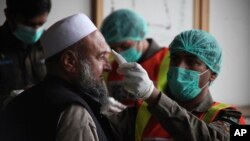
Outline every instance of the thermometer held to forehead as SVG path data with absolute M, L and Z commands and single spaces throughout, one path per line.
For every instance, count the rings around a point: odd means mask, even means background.
M 114 57 L 116 61 L 119 65 L 125 63 L 127 63 L 127 61 L 119 54 L 113 50 L 111 50 L 112 54 Z

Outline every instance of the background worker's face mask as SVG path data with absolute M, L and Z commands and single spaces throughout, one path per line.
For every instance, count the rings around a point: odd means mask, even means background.
M 43 31 L 43 28 L 34 29 L 28 26 L 22 25 L 17 25 L 17 29 L 15 30 L 14 34 L 17 38 L 23 42 L 28 44 L 32 44 L 38 41 L 43 33 L 44 29 Z
M 124 57 L 127 62 L 137 62 L 139 60 L 142 55 L 142 53 L 138 51 L 135 47 L 132 47 L 128 49 L 119 53 L 120 55 Z
M 208 70 L 208 69 L 201 73 L 197 72 L 199 71 L 188 70 L 183 68 L 177 67 L 170 67 L 168 74 L 168 84 L 170 89 L 173 96 L 179 100 L 183 101 L 187 101 L 193 99 L 199 95 L 203 88 L 209 84 L 209 80 L 202 88 L 199 87 L 199 83 L 200 75 L 201 75 L 205 74 Z

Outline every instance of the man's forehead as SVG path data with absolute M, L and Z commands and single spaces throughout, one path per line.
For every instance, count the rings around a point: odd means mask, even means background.
M 83 39 L 83 44 L 87 50 L 88 50 L 100 53 L 110 52 L 111 50 L 110 48 L 103 37 L 99 32 L 100 31 L 96 31 L 92 33 L 88 36 Z
M 102 44 L 104 45 L 98 47 L 99 52 L 102 53 L 110 53 L 111 51 L 110 47 L 106 44 Z
M 44 24 L 47 20 L 48 16 L 48 13 L 47 12 L 42 14 L 29 19 L 22 17 L 20 17 L 20 16 L 16 18 L 18 21 L 19 22 L 22 24 L 29 26 L 32 26 L 30 27 L 35 26 L 40 25 L 40 26 Z
M 182 56 L 194 57 L 199 58 L 197 56 L 193 54 L 186 51 L 182 51 L 178 52 L 175 52 L 171 54 L 175 56 L 177 56 L 175 55 Z
M 114 47 L 127 46 L 129 46 L 135 42 L 135 41 L 128 40 L 128 41 L 119 42 L 113 43 L 111 43 L 109 44 L 111 48 Z
M 97 30 L 97 35 L 99 38 L 98 37 L 99 41 L 99 44 L 98 44 L 101 51 L 104 52 L 111 52 L 111 48 L 110 47 L 107 43 L 102 34 L 98 31 Z

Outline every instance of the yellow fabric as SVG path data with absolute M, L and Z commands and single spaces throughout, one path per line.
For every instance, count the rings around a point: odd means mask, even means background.
M 157 89 L 161 91 L 163 90 L 167 82 L 167 78 L 166 80 L 168 70 L 169 68 L 170 59 L 170 55 L 168 51 L 167 56 L 166 54 L 161 64 L 159 74 L 158 76 Z
M 206 121 L 204 122 L 209 123 L 213 121 L 215 116 L 217 115 L 219 111 L 226 108 L 231 107 L 230 105 L 222 103 L 220 103 L 218 104 L 213 106 L 209 108 L 207 113 L 203 116 L 203 121 Z
M 147 103 L 145 102 L 143 102 L 137 114 L 136 122 L 135 127 L 135 141 L 141 141 L 141 139 L 144 129 L 148 122 L 151 116 L 151 115 L 147 109 Z
M 148 111 L 147 107 L 147 103 L 145 102 L 144 101 L 142 105 L 141 105 L 137 114 L 136 120 L 135 131 L 135 141 L 141 141 L 141 138 L 144 130 L 147 125 L 148 122 L 151 117 L 151 113 Z M 161 64 L 160 69 L 158 74 L 157 89 L 161 91 L 163 90 L 167 82 L 167 71 L 168 73 L 170 59 L 169 52 L 168 52 L 167 56 L 166 54 Z
M 107 84 L 108 80 L 109 72 L 104 72 L 103 74 L 103 78 Z M 109 55 L 108 60 L 110 63 L 111 65 L 115 60 L 113 56 L 114 55 Z

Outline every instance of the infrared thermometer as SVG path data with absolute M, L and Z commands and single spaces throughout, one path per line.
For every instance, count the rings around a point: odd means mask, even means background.
M 114 57 L 116 61 L 119 65 L 125 63 L 127 63 L 127 61 L 119 54 L 113 50 L 111 50 L 112 54 Z

